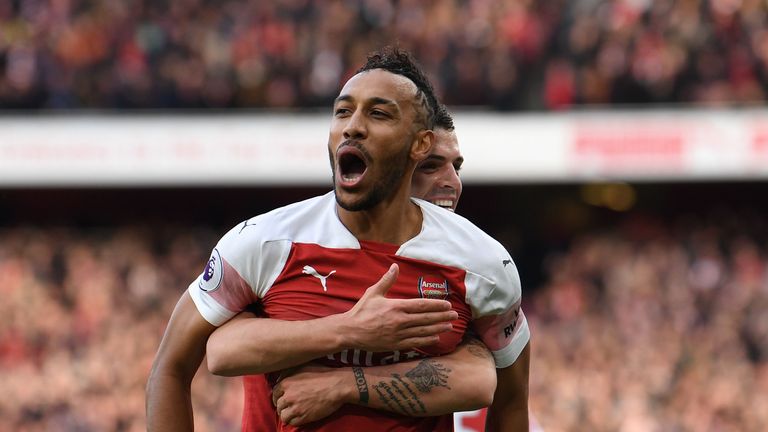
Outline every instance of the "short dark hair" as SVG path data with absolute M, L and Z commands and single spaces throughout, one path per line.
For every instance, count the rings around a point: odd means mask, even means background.
M 424 116 L 423 121 L 425 128 L 430 129 L 434 128 L 438 107 L 438 103 L 435 94 L 434 89 L 432 85 L 417 63 L 408 52 L 396 47 L 387 46 L 378 51 L 369 54 L 366 62 L 355 74 L 377 69 L 381 69 L 407 78 L 413 82 L 417 88 L 417 99 L 421 104 L 424 110 Z
M 446 105 L 442 104 L 438 104 L 437 109 L 435 114 L 435 118 L 434 127 L 444 129 L 448 131 L 454 131 L 455 129 L 452 116 L 448 110 Z

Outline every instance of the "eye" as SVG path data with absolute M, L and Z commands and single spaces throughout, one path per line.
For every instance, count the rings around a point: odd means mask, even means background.
M 375 109 L 371 111 L 371 115 L 374 117 L 380 117 L 385 118 L 389 117 L 389 114 L 386 112 L 381 110 Z
M 338 117 L 348 115 L 350 112 L 350 110 L 346 108 L 341 107 L 334 109 L 334 115 Z
M 464 161 L 463 158 L 456 158 L 458 159 L 453 162 L 453 166 L 457 174 L 461 171 L 463 164 Z
M 436 172 L 439 168 L 438 164 L 429 162 L 428 162 L 418 166 L 418 170 L 421 172 L 429 174 L 432 173 Z

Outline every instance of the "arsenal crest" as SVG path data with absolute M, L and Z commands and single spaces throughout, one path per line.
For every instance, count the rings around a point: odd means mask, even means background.
M 418 284 L 419 292 L 422 298 L 436 299 L 440 299 L 444 300 L 447 299 L 449 293 L 447 280 L 443 279 L 442 280 L 438 279 L 426 278 L 422 276 L 419 279 Z

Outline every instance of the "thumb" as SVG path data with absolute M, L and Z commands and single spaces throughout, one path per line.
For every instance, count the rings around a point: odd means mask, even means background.
M 378 282 L 370 287 L 366 291 L 366 296 L 376 295 L 384 297 L 388 291 L 394 284 L 399 274 L 399 266 L 393 263 L 390 267 L 388 271 L 380 278 Z

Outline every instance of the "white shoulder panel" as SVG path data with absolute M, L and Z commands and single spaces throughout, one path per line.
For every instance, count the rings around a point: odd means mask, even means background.
M 474 330 L 494 355 L 497 367 L 504 368 L 514 363 L 530 337 L 526 321 L 521 309 L 521 288 L 520 279 L 515 265 L 509 254 L 502 245 L 464 218 L 446 210 L 420 200 L 415 200 L 423 209 L 424 221 L 422 232 L 401 247 L 398 253 L 412 258 L 430 261 L 465 270 L 466 302 L 472 310 Z
M 417 259 L 427 260 L 445 265 L 463 269 L 467 272 L 466 286 L 467 290 L 467 301 L 472 308 L 475 317 L 498 314 L 505 311 L 512 305 L 520 301 L 521 295 L 521 285 L 516 266 L 506 249 L 498 242 L 465 218 L 422 200 L 413 199 L 423 209 L 424 221 L 422 232 L 401 247 L 399 254 Z
M 334 193 L 330 192 L 324 195 L 295 203 L 249 219 L 238 225 L 223 237 L 218 246 L 223 258 L 230 263 L 261 297 L 265 294 L 281 271 L 292 243 L 309 243 L 316 244 L 329 248 L 359 248 L 359 242 L 341 223 L 336 214 Z
M 248 305 L 266 294 L 282 271 L 294 243 L 312 243 L 331 248 L 359 248 L 359 243 L 337 218 L 333 192 L 289 205 L 249 219 L 237 225 L 224 235 L 217 244 L 203 273 L 189 286 L 189 291 L 199 310 L 208 321 L 216 325 L 220 325 Z

